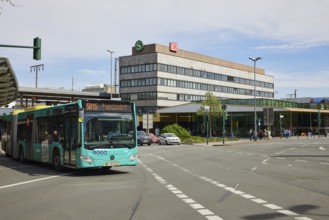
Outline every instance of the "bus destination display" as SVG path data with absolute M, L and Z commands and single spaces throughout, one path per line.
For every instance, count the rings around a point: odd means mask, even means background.
M 116 103 L 110 102 L 112 103 L 106 102 L 98 102 L 86 101 L 85 104 L 85 110 L 87 111 L 91 111 L 110 112 L 122 112 L 120 113 L 128 112 L 132 112 L 130 103 Z

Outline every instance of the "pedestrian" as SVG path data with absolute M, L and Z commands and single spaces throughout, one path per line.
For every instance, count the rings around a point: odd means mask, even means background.
M 252 141 L 253 135 L 253 130 L 251 128 L 249 131 L 249 135 L 250 141 Z

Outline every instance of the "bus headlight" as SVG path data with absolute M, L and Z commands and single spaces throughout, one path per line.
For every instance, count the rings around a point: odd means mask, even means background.
M 130 156 L 130 161 L 133 161 L 137 159 L 137 154 L 134 154 Z
M 87 155 L 81 155 L 80 158 L 83 162 L 89 163 L 93 163 L 93 159 Z

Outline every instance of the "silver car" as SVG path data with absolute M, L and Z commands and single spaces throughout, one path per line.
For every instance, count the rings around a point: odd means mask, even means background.
M 180 145 L 181 143 L 181 141 L 179 137 L 178 137 L 173 133 L 164 133 L 160 135 L 159 139 L 159 143 L 160 145 L 163 144 L 167 144 L 165 145 L 172 144 L 176 144 Z

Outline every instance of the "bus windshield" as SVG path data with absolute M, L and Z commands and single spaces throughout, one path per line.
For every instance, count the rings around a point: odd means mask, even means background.
M 136 146 L 135 142 L 134 131 L 135 124 L 131 112 L 130 114 L 120 113 L 100 113 L 85 113 L 84 124 L 84 146 L 86 149 L 107 148 L 132 148 Z

